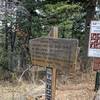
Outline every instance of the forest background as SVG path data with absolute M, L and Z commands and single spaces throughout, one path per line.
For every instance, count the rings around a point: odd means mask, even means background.
M 82 71 L 86 71 L 91 68 L 88 65 L 89 59 L 87 56 L 88 40 L 91 20 L 99 20 L 99 16 L 100 8 L 99 10 L 100 5 L 100 1 L 98 0 L 1 0 L 1 4 L 0 8 L 2 13 L 0 15 L 0 79 L 2 79 L 5 77 L 11 77 L 13 73 L 14 74 L 16 73 L 20 75 L 24 70 L 31 66 L 31 62 L 29 48 L 29 40 L 35 38 L 43 36 L 47 36 L 52 26 L 57 26 L 59 29 L 59 38 L 77 38 L 79 41 L 80 50 L 79 59 L 80 57 L 82 63 L 81 70 Z M 26 73 L 26 76 L 30 74 Z M 4 74 L 8 73 L 7 74 L 7 75 Z

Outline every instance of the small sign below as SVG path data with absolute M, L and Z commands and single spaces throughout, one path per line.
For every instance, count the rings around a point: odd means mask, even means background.
M 55 82 L 56 84 L 55 80 L 56 81 L 55 77 L 56 73 L 56 70 L 54 68 L 50 67 L 46 67 L 46 95 L 45 100 L 54 100 L 55 98 Z
M 52 69 L 50 68 L 46 68 L 46 100 L 52 100 Z
M 93 61 L 93 70 L 96 71 L 100 70 L 100 58 L 95 58 Z

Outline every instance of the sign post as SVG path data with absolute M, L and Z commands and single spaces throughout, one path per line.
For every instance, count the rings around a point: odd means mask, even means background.
M 89 40 L 88 55 L 89 57 L 93 57 L 94 58 L 93 61 L 93 66 L 94 64 L 93 69 L 95 71 L 97 71 L 96 76 L 95 86 L 95 90 L 99 90 L 98 89 L 100 85 L 100 71 L 99 73 L 100 69 L 100 21 L 91 21 L 90 32 Z
M 60 72 L 64 71 L 68 73 L 68 72 L 70 73 L 71 72 L 75 72 L 75 65 L 77 56 L 78 40 L 76 39 L 66 39 L 56 38 L 58 39 L 52 38 L 45 38 L 41 37 L 43 38 L 39 38 L 31 40 L 30 41 L 30 50 L 32 62 L 33 65 L 40 66 L 46 66 L 50 65 L 49 69 L 48 67 L 47 70 L 47 77 L 46 94 L 46 100 L 55 100 L 55 89 L 56 91 L 55 86 L 56 88 L 55 84 L 56 78 L 55 80 L 56 74 L 56 69 L 62 71 Z M 50 84 L 48 86 L 48 82 L 49 80 Z M 49 98 L 51 99 L 48 99 Z
M 47 71 L 46 76 L 46 100 L 55 100 L 56 83 L 56 69 L 61 71 L 61 72 L 63 71 L 71 73 L 69 72 L 75 72 L 75 67 L 77 59 L 78 42 L 78 40 L 76 39 L 64 39 L 58 38 L 58 28 L 56 27 L 54 27 L 52 31 L 49 33 L 48 37 L 43 37 L 30 40 L 30 52 L 31 56 L 32 64 L 36 66 L 46 66 L 51 65 L 48 67 L 46 67 L 46 73 Z M 65 70 L 62 70 L 63 69 Z
M 90 34 L 89 41 L 88 54 L 89 57 L 99 57 L 100 59 L 100 21 L 91 21 Z
M 46 66 L 46 95 L 45 100 L 55 100 L 56 86 L 56 67 L 54 66 L 51 67 L 50 64 L 47 68 Z M 56 26 L 54 27 L 52 27 L 52 28 L 48 35 L 48 39 L 50 37 L 57 39 L 55 38 L 58 38 L 58 27 Z M 50 51 L 49 49 L 51 48 L 48 47 L 48 51 Z M 50 52 L 48 52 L 48 53 L 49 53 Z

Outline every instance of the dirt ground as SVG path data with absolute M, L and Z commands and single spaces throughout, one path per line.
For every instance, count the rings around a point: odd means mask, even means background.
M 95 74 L 96 73 L 91 73 L 89 74 L 82 74 L 74 76 L 75 77 L 71 79 L 71 78 L 66 81 L 66 84 L 63 84 L 61 79 L 61 82 L 58 81 L 57 83 L 56 92 L 56 100 L 93 100 L 95 94 L 94 90 Z M 6 82 L 1 82 L 0 85 L 0 100 L 35 100 L 36 97 L 40 97 L 41 98 L 37 100 L 44 100 L 45 90 L 45 83 L 38 84 L 38 85 L 36 84 L 23 82 L 19 83 L 15 84 L 17 83 L 10 84 L 12 83 Z M 42 98 L 41 96 L 42 94 Z
M 92 86 L 88 86 L 90 85 L 86 83 L 84 83 L 75 85 L 64 86 L 64 89 L 66 86 L 66 89 L 64 90 L 60 90 L 62 91 L 58 90 L 56 96 L 56 100 L 93 100 L 93 99 L 95 92 L 94 94 Z
M 62 85 L 59 87 L 58 85 L 58 89 L 56 93 L 56 100 L 93 100 L 95 94 L 94 89 L 95 77 L 95 73 L 81 74 L 78 73 L 75 77 L 74 75 L 74 78 L 70 79 L 68 79 L 68 83 L 67 81 L 66 85 Z

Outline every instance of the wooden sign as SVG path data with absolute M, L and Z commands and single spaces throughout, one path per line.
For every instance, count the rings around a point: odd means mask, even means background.
M 55 77 L 56 73 L 56 69 L 52 67 L 46 67 L 46 95 L 45 100 L 55 100 L 55 93 L 56 87 L 55 84 L 56 86 L 56 81 Z
M 70 63 L 74 65 L 75 65 L 77 58 L 76 60 L 77 56 L 78 40 L 76 39 L 65 39 L 57 38 L 59 39 L 51 38 L 36 38 L 38 39 L 34 39 L 30 40 L 30 49 L 31 57 L 33 65 L 42 66 L 49 66 L 47 65 L 56 66 L 58 69 L 58 67 L 62 69 L 62 67 L 70 66 L 69 65 Z
M 93 61 L 93 70 L 96 71 L 100 70 L 100 58 L 94 58 Z

